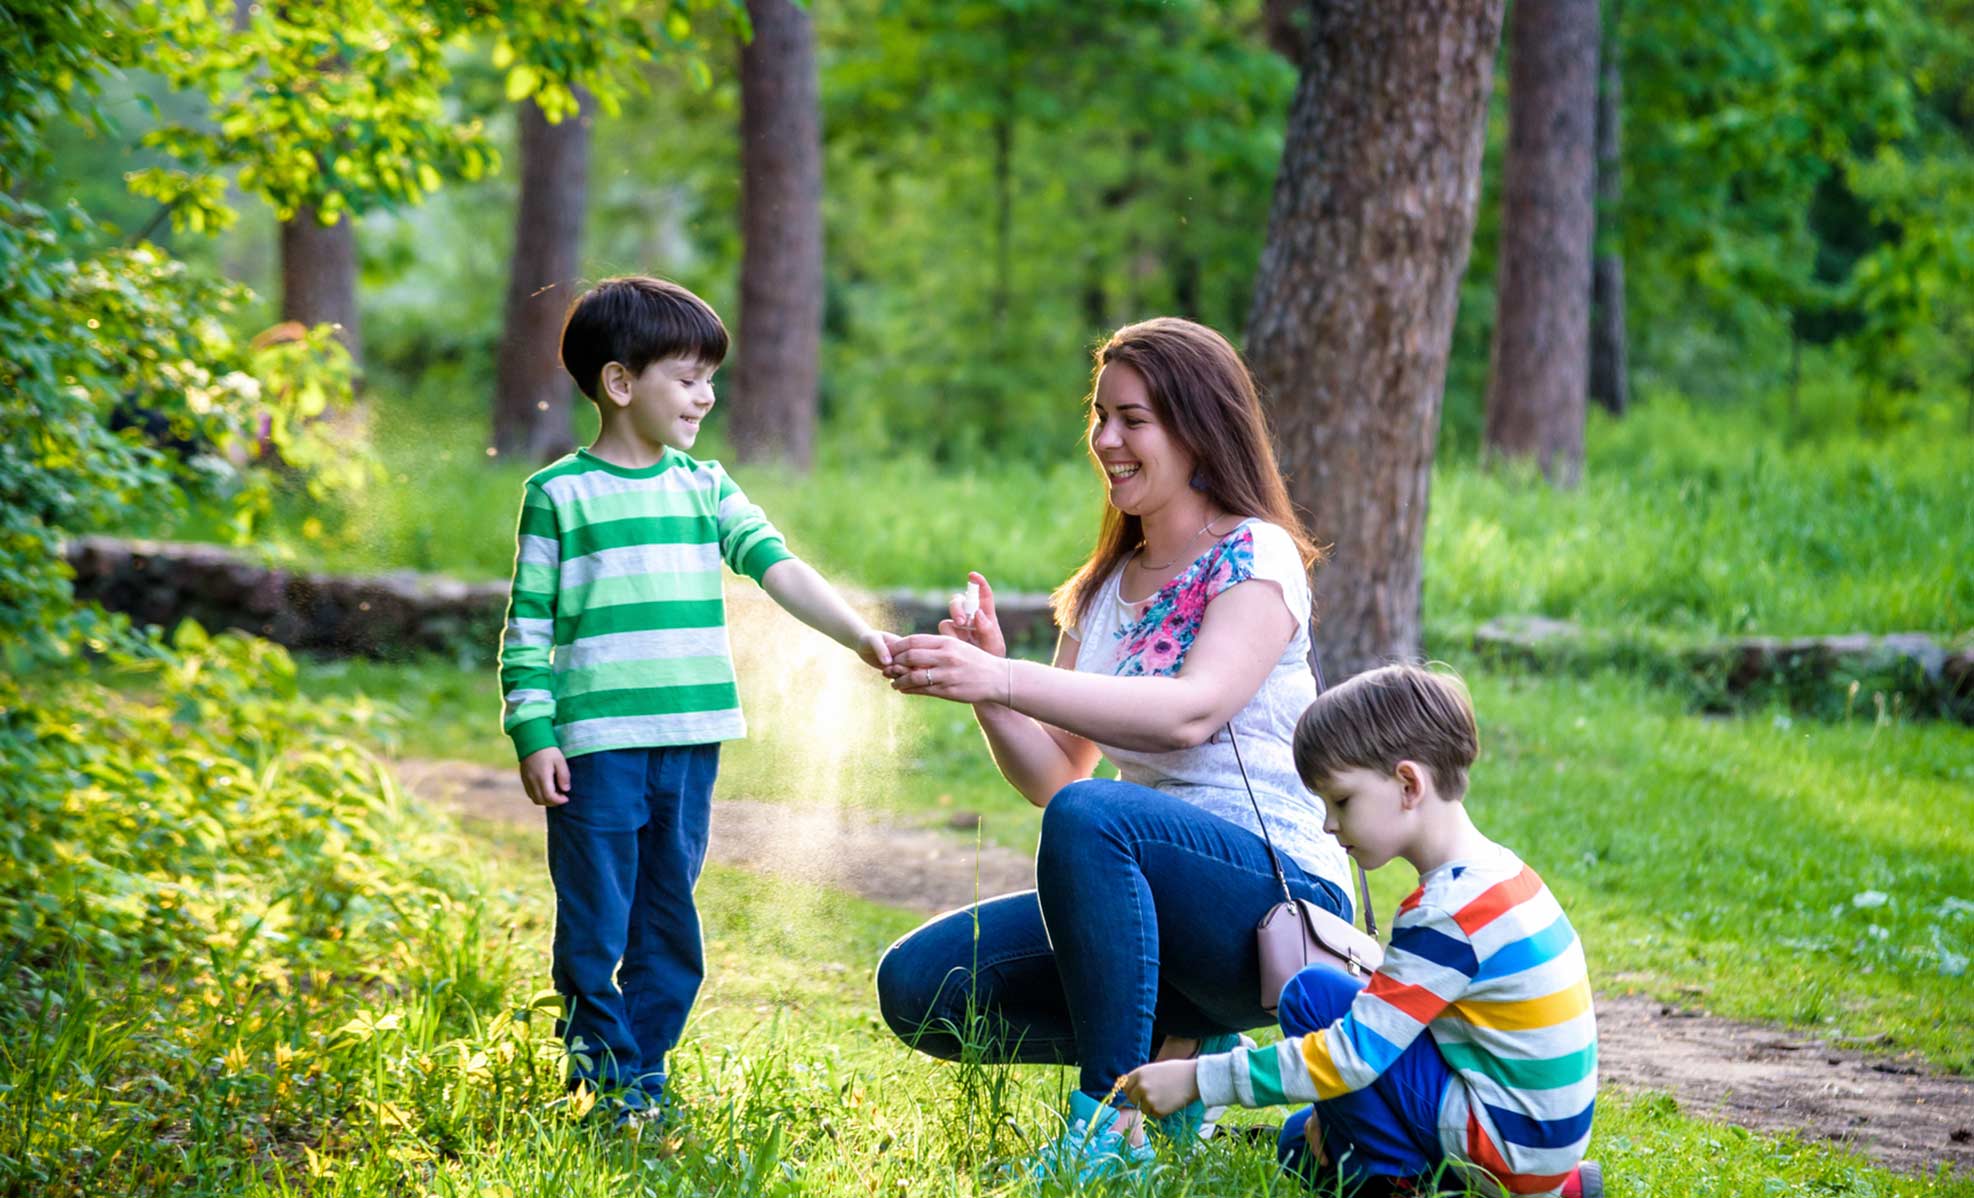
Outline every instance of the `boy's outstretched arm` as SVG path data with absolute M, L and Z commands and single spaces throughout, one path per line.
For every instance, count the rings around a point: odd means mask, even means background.
M 1441 1012 L 1465 993 L 1479 967 L 1469 936 L 1451 913 L 1419 903 L 1400 911 L 1385 962 L 1343 1012 L 1329 1024 L 1265 1047 L 1207 1055 L 1181 1063 L 1193 1069 L 1190 1094 L 1214 1105 L 1264 1106 L 1329 1100 L 1368 1086 L 1384 1073 Z M 1164 1061 L 1136 1069 L 1125 1078 L 1126 1092 L 1149 1099 L 1148 1110 L 1180 1093 L 1185 1081 Z
M 1187 1058 L 1151 1062 L 1134 1069 L 1122 1079 L 1122 1090 L 1136 1107 L 1158 1117 L 1162 1117 L 1186 1106 L 1200 1097 L 1195 1059 Z
M 869 625 L 816 570 L 798 558 L 786 557 L 767 568 L 761 577 L 761 585 L 778 605 L 804 623 L 857 653 L 867 664 L 880 669 L 890 665 L 889 636 Z
M 720 554 L 732 571 L 754 578 L 785 611 L 852 650 L 875 669 L 890 665 L 890 636 L 872 629 L 815 570 L 789 552 L 782 537 L 758 506 L 752 504 L 717 463 L 706 463 L 717 477 Z

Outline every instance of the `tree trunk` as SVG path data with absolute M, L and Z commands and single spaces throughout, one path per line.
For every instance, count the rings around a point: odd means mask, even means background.
M 573 444 L 570 425 L 573 382 L 560 365 L 559 348 L 562 323 L 575 291 L 585 219 L 592 106 L 587 92 L 577 88 L 578 112 L 551 126 L 534 100 L 523 101 L 518 110 L 521 184 L 497 372 L 492 436 L 498 453 L 544 462 L 569 451 Z
M 822 158 L 815 37 L 809 14 L 784 0 L 747 0 L 754 36 L 741 55 L 742 225 L 739 350 L 729 428 L 741 460 L 779 459 L 805 471 L 812 462 L 816 423 L 823 300 Z
M 1313 0 L 1264 0 L 1262 17 L 1263 31 L 1270 48 L 1298 67 L 1303 65 L 1312 14 Z
M 1574 487 L 1582 470 L 1584 410 L 1588 382 L 1590 265 L 1594 210 L 1598 37 L 1598 0 L 1517 0 L 1509 36 L 1509 135 L 1503 170 L 1503 200 L 1495 320 L 1483 447 L 1490 457 L 1534 460 L 1552 484 Z
M 1621 230 L 1622 198 L 1622 85 L 1618 32 L 1623 0 L 1610 0 L 1599 69 L 1599 91 L 1596 122 L 1596 248 L 1593 264 L 1590 396 L 1614 416 L 1622 416 L 1629 405 L 1628 353 Z
M 1311 514 L 1314 537 L 1333 546 L 1317 581 L 1321 656 L 1336 680 L 1418 650 L 1423 537 L 1431 466 L 1458 293 L 1474 225 L 1493 62 L 1501 26 L 1502 0 L 1336 0 L 1312 7 L 1296 60 L 1301 63 L 1245 345 L 1271 411 L 1292 498 Z
M 338 326 L 338 337 L 360 366 L 363 355 L 357 301 L 357 254 L 354 216 L 346 211 L 335 225 L 321 225 L 313 208 L 302 208 L 292 220 L 281 223 L 280 236 L 282 293 L 281 318 L 312 326 L 326 322 Z

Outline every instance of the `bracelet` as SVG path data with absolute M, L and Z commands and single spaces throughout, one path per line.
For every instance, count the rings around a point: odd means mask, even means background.
M 1014 662 L 1011 655 L 1007 659 L 1007 693 L 1006 706 L 1011 710 L 1013 709 L 1014 693 Z

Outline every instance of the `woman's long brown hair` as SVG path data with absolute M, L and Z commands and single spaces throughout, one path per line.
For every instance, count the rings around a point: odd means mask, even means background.
M 1159 423 L 1196 461 L 1196 483 L 1210 500 L 1234 515 L 1262 518 L 1285 529 L 1294 540 L 1306 569 L 1322 555 L 1292 506 L 1276 460 L 1256 387 L 1238 352 L 1218 332 L 1192 321 L 1164 316 L 1119 328 L 1095 353 L 1090 396 L 1093 429 L 1096 380 L 1107 365 L 1127 365 L 1143 378 Z M 1107 504 L 1091 556 L 1051 596 L 1052 611 L 1059 627 L 1077 627 L 1105 578 L 1143 542 L 1141 519 Z M 1091 457 L 1101 477 L 1102 469 L 1092 449 Z

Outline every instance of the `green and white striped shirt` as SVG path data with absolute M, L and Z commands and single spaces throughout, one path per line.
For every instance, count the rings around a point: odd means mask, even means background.
M 708 743 L 745 736 L 725 620 L 721 563 L 759 582 L 769 567 L 791 556 L 780 534 L 719 466 L 668 448 L 657 464 L 641 469 L 620 468 L 582 449 L 540 470 L 526 482 L 519 519 L 515 573 L 500 654 L 500 678 L 505 701 L 503 724 L 520 757 L 557 745 L 568 757 L 619 748 Z

